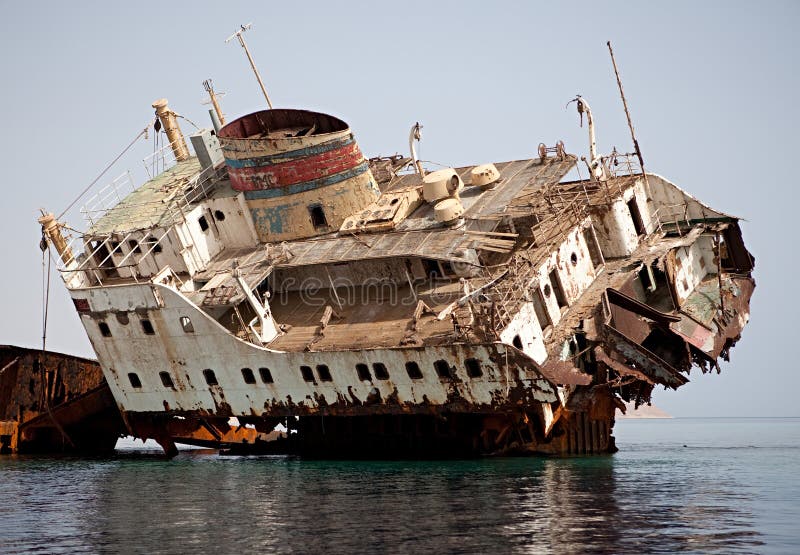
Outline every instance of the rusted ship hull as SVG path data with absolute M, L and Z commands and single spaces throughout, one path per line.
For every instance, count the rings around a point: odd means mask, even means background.
M 63 354 L 5 345 L 0 347 L 0 451 L 25 453 L 86 452 L 111 451 L 125 428 L 116 404 L 99 366 L 95 361 Z

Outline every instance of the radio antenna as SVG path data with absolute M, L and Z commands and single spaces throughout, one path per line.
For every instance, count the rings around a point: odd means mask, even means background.
M 251 28 L 252 23 L 247 23 L 249 24 L 239 26 L 241 28 L 225 40 L 226 43 L 230 42 L 234 37 L 238 38 L 240 44 L 243 48 L 245 52 L 266 100 L 270 109 L 273 109 L 272 104 L 266 89 L 250 52 L 242 35 L 243 33 Z

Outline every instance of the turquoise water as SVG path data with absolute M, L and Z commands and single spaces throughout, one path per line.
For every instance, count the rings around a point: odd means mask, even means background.
M 492 459 L 471 461 L 395 462 L 304 461 L 280 457 L 226 458 L 207 451 L 186 452 L 167 462 L 151 452 L 123 451 L 113 458 L 97 459 L 0 457 L 0 553 L 144 552 L 293 553 L 490 553 L 800 553 L 800 419 L 676 419 L 619 421 L 616 430 L 620 452 L 612 456 L 559 459 Z

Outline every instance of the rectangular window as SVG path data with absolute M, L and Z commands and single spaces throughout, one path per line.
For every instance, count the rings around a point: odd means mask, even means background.
M 465 360 L 465 365 L 467 373 L 470 378 L 477 378 L 482 376 L 482 373 L 480 361 L 474 358 L 470 358 Z
M 323 364 L 324 365 L 317 365 L 316 369 L 319 377 L 320 381 L 328 382 L 332 381 L 332 377 L 328 366 Z
M 169 373 L 165 371 L 161 371 L 159 374 L 163 386 L 167 388 L 174 388 L 174 383 Z
M 381 380 L 385 380 L 389 379 L 389 374 L 387 369 L 384 363 L 378 362 L 373 364 L 373 369 L 376 379 Z
M 451 368 L 448 362 L 444 360 L 437 360 L 434 364 L 434 368 L 439 378 L 445 379 L 449 379 L 452 377 L 451 372 Z
M 328 227 L 328 223 L 323 209 L 321 205 L 309 205 L 309 211 L 311 218 L 312 223 L 315 229 L 323 228 Z
M 241 368 L 241 372 L 243 380 L 246 384 L 255 384 L 256 380 L 252 369 L 248 368 Z
M 371 381 L 371 377 L 368 366 L 362 363 L 358 363 L 360 364 L 356 364 L 356 370 L 359 381 Z
M 110 337 L 113 335 L 112 334 L 109 327 L 107 323 L 100 321 L 102 322 L 98 322 L 98 327 L 103 337 Z
M 141 319 L 141 325 L 144 333 L 148 335 L 154 335 L 155 333 L 154 329 L 151 322 L 147 319 Z
M 310 366 L 303 365 L 300 368 L 303 379 L 307 382 L 315 382 L 314 374 Z
M 210 386 L 214 386 L 219 385 L 214 371 L 210 369 L 204 369 L 203 373 L 206 383 Z
M 414 361 L 408 361 L 405 365 L 409 378 L 416 380 L 424 378 L 418 364 Z
M 261 379 L 263 383 L 273 383 L 273 378 L 270 369 L 265 367 L 261 367 L 260 369 L 259 367 L 259 372 Z
M 550 272 L 549 276 L 552 287 L 557 303 L 560 308 L 566 307 L 568 305 L 557 270 L 555 268 Z
M 132 372 L 128 374 L 128 376 L 130 383 L 133 388 L 137 388 L 137 389 L 142 387 L 142 384 L 137 374 Z
M 642 235 L 646 234 L 645 228 L 639 208 L 634 196 L 627 204 L 633 223 L 637 235 Z

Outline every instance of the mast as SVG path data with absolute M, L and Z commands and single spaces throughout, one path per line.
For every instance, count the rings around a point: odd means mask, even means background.
M 607 43 L 616 78 L 628 124 L 636 154 L 643 172 L 644 174 L 644 164 L 643 159 L 639 145 L 635 135 L 634 127 L 632 121 L 625 97 L 622 83 L 610 41 L 607 41 Z
M 245 52 L 259 84 L 269 107 L 271 110 L 273 107 L 271 101 L 251 54 L 243 38 L 242 34 L 251 28 L 252 23 L 248 23 L 248 24 L 240 26 L 240 29 L 226 39 L 225 42 L 227 43 L 235 37 L 238 38 L 240 44 L 243 48 Z

